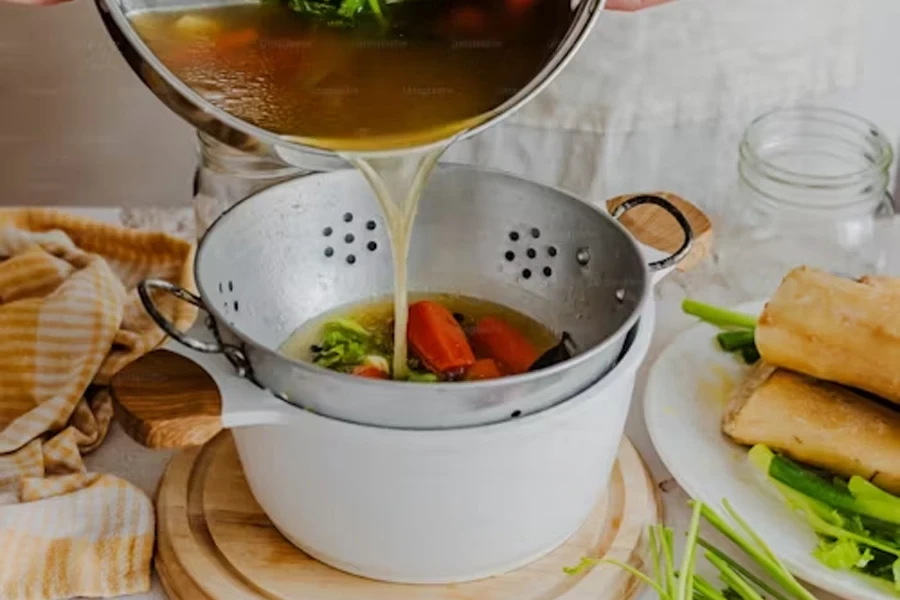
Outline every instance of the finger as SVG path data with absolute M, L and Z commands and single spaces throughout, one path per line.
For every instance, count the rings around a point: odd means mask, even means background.
M 61 4 L 66 2 L 69 0 L 0 0 L 0 3 L 5 2 L 16 4 L 34 6 L 48 6 L 52 5 Z
M 673 0 L 607 0 L 606 9 L 618 11 L 636 11 L 672 1 Z

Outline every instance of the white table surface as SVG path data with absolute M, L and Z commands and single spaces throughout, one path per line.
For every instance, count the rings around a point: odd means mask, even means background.
M 680 302 L 686 295 L 714 303 L 731 304 L 746 300 L 729 289 L 708 263 L 688 273 L 675 274 L 663 281 L 656 289 L 657 309 L 657 326 L 649 354 L 639 374 L 626 432 L 647 463 L 660 487 L 665 509 L 665 522 L 679 531 L 685 531 L 690 514 L 685 494 L 672 479 L 654 450 L 643 422 L 642 397 L 648 369 L 664 347 L 674 336 L 692 324 L 693 320 L 680 312 Z M 130 439 L 115 423 L 109 436 L 100 449 L 86 458 L 88 469 L 110 473 L 126 478 L 152 495 L 165 466 L 173 453 L 169 451 L 152 451 L 141 447 Z M 152 228 L 171 228 L 177 220 L 166 213 L 158 213 L 153 217 L 136 217 L 133 213 L 124 219 L 132 223 L 141 222 Z M 122 221 L 122 213 L 116 209 L 69 209 L 65 210 L 112 222 Z M 154 574 L 152 589 L 147 593 L 130 596 L 136 600 L 164 600 L 166 596 Z M 816 596 L 822 600 L 836 600 L 834 596 L 815 590 Z M 657 597 L 646 591 L 638 600 L 650 600 Z

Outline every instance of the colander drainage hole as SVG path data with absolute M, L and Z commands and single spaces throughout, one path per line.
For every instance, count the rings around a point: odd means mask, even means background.
M 371 241 L 367 243 L 367 249 L 370 251 L 375 251 L 377 248 L 377 244 L 375 241 Z
M 353 214 L 349 212 L 348 212 L 343 215 L 343 218 L 344 222 L 348 223 L 352 222 L 353 218 Z
M 352 265 L 356 262 L 356 258 L 355 255 L 351 254 L 346 257 L 346 262 L 351 265 Z
M 540 237 L 541 233 L 539 229 L 535 227 L 530 230 L 531 235 L 534 239 L 538 239 Z
M 344 239 L 345 243 L 350 244 L 354 242 L 355 238 L 355 236 L 351 233 L 349 233 L 345 235 Z
M 233 307 L 236 312 L 240 311 L 239 310 L 239 304 L 237 300 L 236 299 L 233 303 Z
M 536 251 L 532 248 L 528 248 L 526 252 L 526 254 L 529 259 L 533 259 L 536 258 Z
M 229 292 L 233 292 L 233 282 L 229 280 L 228 285 Z
M 325 227 L 323 231 L 323 235 L 324 237 L 328 237 L 332 235 L 333 233 L 333 228 L 329 226 L 330 227 Z
M 522 413 L 521 412 L 520 410 L 515 410 L 517 411 L 513 411 L 511 415 L 511 418 L 516 418 L 520 417 Z
M 532 274 L 531 270 L 526 268 L 526 269 L 523 270 L 522 273 L 523 278 L 528 279 L 530 278 Z
M 218 284 L 218 291 L 221 293 L 223 293 L 223 285 L 220 281 Z
M 505 259 L 510 262 L 514 260 L 515 258 L 515 253 L 512 251 L 507 251 L 505 254 Z
M 369 220 L 366 224 L 366 229 L 370 231 L 374 230 L 376 228 L 376 224 L 374 220 Z
M 326 247 L 324 251 L 324 255 L 329 258 L 333 256 L 334 252 L 333 248 L 329 246 L 330 247 Z
M 552 274 L 552 268 L 548 266 L 547 266 L 543 268 L 543 273 L 545 277 L 550 277 Z
M 551 257 L 555 257 L 557 254 L 557 248 L 554 246 L 549 246 L 547 250 L 548 255 Z
M 509 239 L 514 242 L 518 241 L 520 236 L 519 237 L 519 233 L 515 231 L 511 231 L 509 234 Z

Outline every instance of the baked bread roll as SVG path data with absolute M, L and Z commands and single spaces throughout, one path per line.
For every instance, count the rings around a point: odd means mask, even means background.
M 773 365 L 821 379 L 863 390 L 895 403 L 900 403 L 900 280 L 885 278 L 866 278 L 854 281 L 807 267 L 791 270 L 768 303 L 759 319 L 755 334 L 755 343 L 763 360 Z

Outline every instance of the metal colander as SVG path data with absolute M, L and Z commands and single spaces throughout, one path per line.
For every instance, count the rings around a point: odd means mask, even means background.
M 568 361 L 530 373 L 482 382 L 426 383 L 380 381 L 331 372 L 311 364 L 288 359 L 276 350 L 298 326 L 340 306 L 389 295 L 393 292 L 392 262 L 388 237 L 376 202 L 365 178 L 353 169 L 311 176 L 274 186 L 235 205 L 210 227 L 197 252 L 195 272 L 200 298 L 160 281 L 144 281 L 140 289 L 149 313 L 175 338 L 198 351 L 226 353 L 241 376 L 247 376 L 286 401 L 338 419 L 374 426 L 423 429 L 474 426 L 524 416 L 568 399 L 604 375 L 616 360 L 628 333 L 636 323 L 650 289 L 649 271 L 671 266 L 688 252 L 692 239 L 690 227 L 681 213 L 662 198 L 644 195 L 619 206 L 616 217 L 638 204 L 653 203 L 673 214 L 685 232 L 685 243 L 673 256 L 648 266 L 632 236 L 608 214 L 568 194 L 506 174 L 463 166 L 442 166 L 435 171 L 422 197 L 409 254 L 410 292 L 453 293 L 490 300 L 527 314 L 559 333 L 569 332 L 579 351 Z M 206 309 L 217 341 L 205 342 L 176 331 L 153 307 L 150 291 L 162 287 Z

